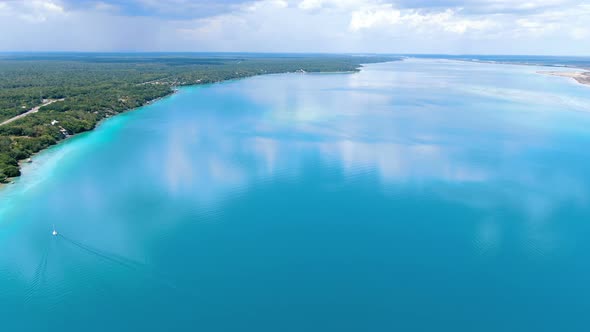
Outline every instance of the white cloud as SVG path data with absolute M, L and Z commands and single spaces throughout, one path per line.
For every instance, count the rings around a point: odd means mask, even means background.
M 120 10 L 121 9 L 117 6 L 116 5 L 100 1 L 94 3 L 94 8 L 98 11 L 116 12 Z
M 132 50 L 205 51 L 342 52 L 433 53 L 555 53 L 590 54 L 590 34 L 586 25 L 590 18 L 590 5 L 577 0 L 531 0 L 517 3 L 511 0 L 443 0 L 439 1 L 419 0 L 263 0 L 237 3 L 179 0 L 133 0 L 142 5 L 142 14 L 147 8 L 153 11 L 150 16 L 139 16 L 128 8 L 111 0 L 89 1 L 85 7 L 66 0 L 0 1 L 0 30 L 15 32 L 11 34 L 0 34 L 0 50 L 49 50 L 46 45 L 60 45 L 59 50 Z M 48 42 L 38 42 L 43 37 Z M 208 11 L 213 14 L 201 14 Z
M 574 28 L 571 33 L 571 35 L 574 39 L 579 40 L 583 40 L 588 38 L 589 36 L 590 38 L 590 30 L 589 30 L 585 28 L 577 27 L 579 28 Z
M 268 0 L 264 1 L 257 1 L 249 3 L 241 9 L 253 12 L 263 9 L 262 10 L 270 8 L 282 9 L 288 7 L 288 2 L 284 0 Z
M 355 31 L 370 28 L 377 26 L 390 25 L 398 24 L 401 20 L 401 12 L 392 8 L 391 5 L 387 5 L 371 8 L 364 8 L 353 12 L 350 23 L 350 30 Z
M 46 1 L 34 0 L 36 1 L 10 2 L 6 2 L 0 3 L 0 15 L 6 16 L 15 17 L 30 23 L 36 23 L 43 22 L 51 18 L 55 18 L 66 14 L 63 6 L 56 2 L 47 0 Z
M 352 10 L 356 8 L 378 3 L 379 2 L 368 0 L 304 0 L 298 3 L 298 8 L 304 10 L 334 9 L 341 10 Z
M 396 9 L 391 5 L 382 5 L 377 7 L 366 8 L 353 12 L 350 24 L 350 30 L 355 31 L 377 27 L 380 28 L 387 28 L 396 25 L 405 25 L 413 27 L 418 32 L 428 28 L 442 29 L 444 31 L 462 34 L 469 30 L 482 30 L 496 26 L 493 22 L 487 19 L 482 19 L 476 20 L 457 17 L 455 11 L 448 9 L 442 12 L 428 13 L 423 13 L 413 10 L 400 11 Z
M 303 10 L 309 10 L 318 9 L 322 7 L 322 0 L 304 0 L 299 3 L 298 7 Z

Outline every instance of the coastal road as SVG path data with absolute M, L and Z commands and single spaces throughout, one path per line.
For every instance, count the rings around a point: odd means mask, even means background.
M 40 108 L 51 104 L 58 101 L 62 101 L 65 99 L 61 98 L 63 99 L 54 99 L 44 100 L 43 104 L 35 107 L 31 109 L 26 112 L 14 117 L 4 121 L 4 122 L 0 123 L 0 126 L 2 126 L 24 117 L 30 114 L 38 112 Z

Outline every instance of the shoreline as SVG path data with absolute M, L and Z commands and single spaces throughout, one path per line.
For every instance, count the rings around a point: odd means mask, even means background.
M 573 79 L 578 82 L 578 83 L 583 85 L 590 86 L 590 72 L 584 71 L 586 72 L 577 72 L 547 71 L 536 71 L 537 74 L 561 77 Z
M 135 111 L 152 104 L 165 98 L 173 96 L 179 92 L 179 88 L 174 88 L 171 93 L 164 96 L 153 99 L 148 101 L 144 104 L 138 107 L 132 108 L 116 114 L 112 116 L 106 117 L 97 122 L 96 126 L 90 130 L 74 134 L 67 137 L 59 141 L 55 144 L 45 149 L 43 149 L 34 153 L 28 158 L 18 160 L 19 169 L 22 169 L 22 166 L 29 163 L 27 160 L 31 159 L 31 163 L 34 162 L 34 157 L 38 155 L 71 139 L 79 136 L 83 134 L 89 133 L 95 130 L 100 126 L 106 121 L 117 116 Z M 6 182 L 0 182 L 0 191 L 5 186 L 12 184 L 15 184 L 16 179 L 20 178 L 20 176 L 16 177 L 11 177 L 6 179 Z M 192 85 L 187 85 L 187 87 L 200 85 L 202 84 L 194 84 Z
M 185 88 L 232 82 L 249 78 L 260 76 L 291 74 L 320 74 L 324 73 L 331 74 L 351 74 L 358 73 L 363 68 L 365 64 L 361 64 L 356 70 L 352 71 L 348 70 L 344 71 L 328 71 L 324 72 L 320 71 L 308 71 L 304 72 L 292 71 L 269 73 L 264 73 L 241 77 L 237 77 L 211 82 L 196 83 L 183 85 L 172 86 L 169 94 L 147 101 L 142 105 L 138 107 L 128 109 L 113 115 L 104 118 L 97 122 L 96 126 L 89 130 L 71 135 L 60 140 L 55 144 L 32 154 L 27 158 L 18 160 L 19 170 L 22 168 L 23 164 L 27 163 L 26 160 L 31 159 L 34 163 L 34 157 L 52 147 L 54 147 L 82 134 L 91 132 L 98 128 L 102 123 L 110 119 L 119 115 L 135 111 L 146 106 L 148 106 L 165 98 L 170 97 L 180 92 L 180 89 Z M 0 182 L 0 190 L 9 185 L 17 183 L 15 181 L 23 175 L 19 176 L 6 178 L 5 182 Z
M 565 68 L 580 71 L 549 71 L 551 70 L 543 71 L 536 71 L 537 74 L 569 78 L 573 79 L 580 84 L 590 86 L 590 72 L 586 68 L 578 67 L 567 65 L 560 66 L 554 65 L 547 65 L 532 63 L 501 62 L 493 61 L 471 60 L 465 60 L 463 61 L 490 64 L 496 64 L 515 65 L 534 66 L 552 68 Z
M 490 61 L 474 59 L 457 59 L 439 58 L 442 60 L 447 60 L 476 63 L 485 64 L 515 65 L 530 66 L 553 68 L 565 68 L 573 70 L 567 72 L 563 71 L 536 71 L 537 74 L 571 78 L 575 80 L 580 84 L 585 85 L 590 85 L 590 72 L 588 68 L 582 67 L 578 67 L 570 65 L 553 65 L 533 63 L 520 63 L 516 62 L 496 61 Z M 579 71 L 572 71 L 577 70 Z
M 174 95 L 179 92 L 179 88 L 174 88 L 171 93 L 164 96 L 153 99 L 148 101 L 144 104 L 138 107 L 132 108 L 116 114 L 112 116 L 106 117 L 97 122 L 96 126 L 90 130 L 74 134 L 67 137 L 59 141 L 55 144 L 32 154 L 30 157 L 23 159 L 18 160 L 19 169 L 22 169 L 22 166 L 28 163 L 27 160 L 31 159 L 31 163 L 34 162 L 34 157 L 38 155 L 71 139 L 83 134 L 89 133 L 95 130 L 100 126 L 106 121 L 119 115 L 124 114 L 138 110 L 143 107 L 148 106 L 154 103 L 163 99 Z M 5 182 L 0 182 L 0 191 L 4 187 L 8 185 L 15 184 L 15 180 L 21 177 L 19 176 L 17 177 L 11 177 L 7 178 Z M 201 84 L 195 84 L 186 86 L 196 86 Z
M 547 65 L 532 63 L 503 62 L 495 61 L 471 60 L 459 60 L 462 61 L 479 63 L 488 64 L 495 64 L 516 65 L 533 66 L 553 68 L 566 68 L 580 71 L 549 71 L 551 70 L 543 71 L 536 71 L 537 74 L 554 76 L 570 78 L 576 80 L 579 84 L 586 85 L 590 86 L 590 72 L 586 68 L 567 65 L 557 66 L 559 65 Z
M 472 62 L 474 63 L 491 64 L 518 65 L 526 66 L 556 68 L 566 68 L 574 70 L 581 70 L 586 71 L 590 70 L 590 68 L 572 65 L 545 64 L 540 63 L 528 62 L 501 61 L 482 60 L 474 59 L 457 59 L 457 61 Z M 440 59 L 446 59 L 445 57 Z M 455 60 L 454 58 L 449 60 Z

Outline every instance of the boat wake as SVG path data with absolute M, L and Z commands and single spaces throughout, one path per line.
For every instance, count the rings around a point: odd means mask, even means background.
M 74 246 L 82 250 L 87 253 L 100 258 L 108 262 L 125 268 L 137 274 L 150 279 L 160 284 L 170 288 L 177 289 L 175 285 L 169 281 L 169 278 L 165 277 L 151 269 L 147 264 L 137 261 L 112 253 L 97 249 L 74 240 L 60 233 L 57 236 Z
M 45 276 L 47 268 L 48 259 L 49 253 L 49 247 L 47 247 L 43 254 L 39 263 L 35 270 L 32 281 L 26 292 L 24 300 L 26 304 L 39 294 L 41 287 L 45 281 Z
M 133 270 L 137 270 L 141 268 L 146 267 L 146 264 L 127 258 L 111 253 L 106 252 L 89 246 L 74 240 L 61 234 L 58 234 L 59 237 L 71 244 L 84 251 L 88 253 L 99 257 L 107 261 L 127 268 Z

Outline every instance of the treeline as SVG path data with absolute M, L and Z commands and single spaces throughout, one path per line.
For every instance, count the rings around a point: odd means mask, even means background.
M 264 74 L 302 71 L 311 72 L 332 72 L 357 71 L 361 64 L 397 60 L 393 57 L 379 56 L 294 55 L 288 56 L 228 55 L 168 54 L 163 55 L 121 54 L 23 54 L 0 56 L 0 122 L 23 113 L 47 100 L 65 99 L 43 107 L 37 112 L 0 127 L 0 182 L 20 175 L 18 161 L 28 158 L 33 154 L 52 145 L 69 136 L 93 129 L 101 119 L 141 106 L 152 100 L 170 94 L 176 86 L 210 83 Z

